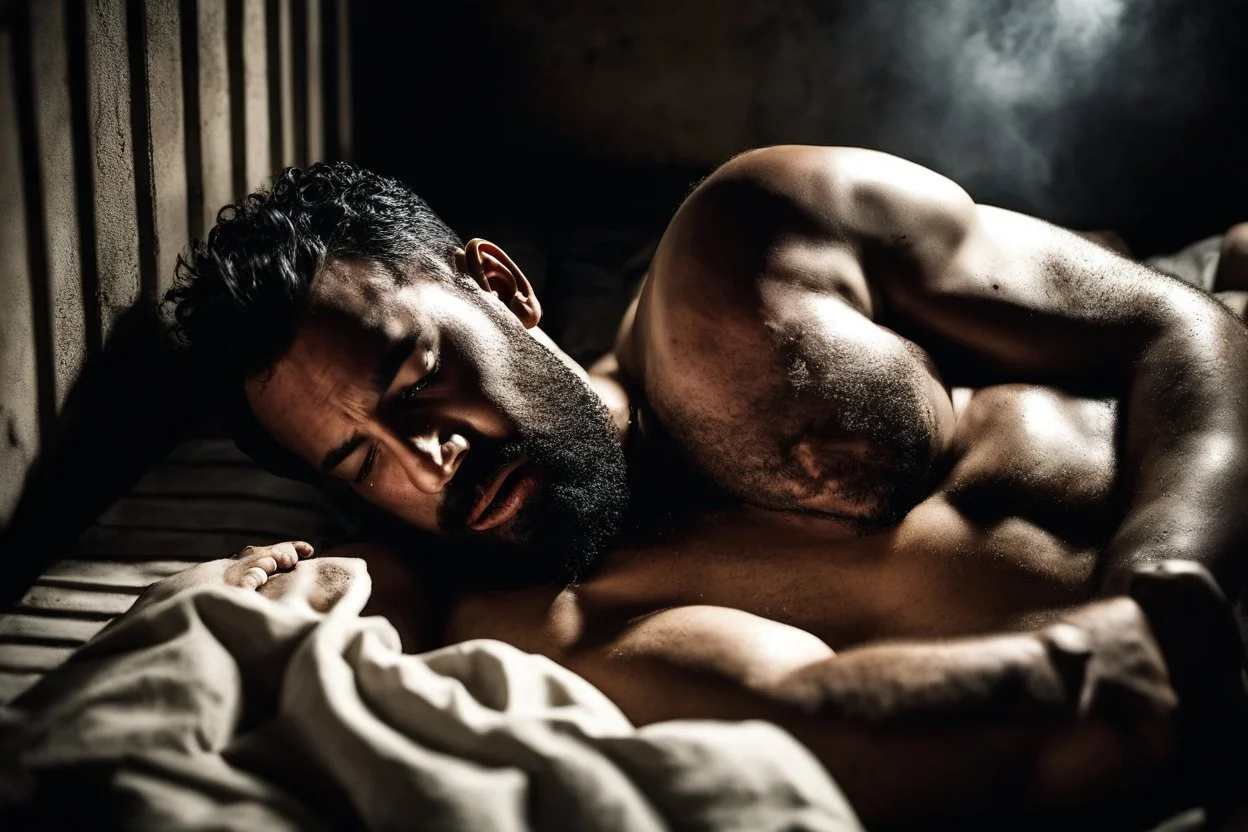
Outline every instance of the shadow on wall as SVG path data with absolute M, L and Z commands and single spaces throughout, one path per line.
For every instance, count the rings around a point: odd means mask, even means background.
M 861 145 L 886 150 L 929 165 L 961 182 L 979 199 L 1028 211 L 1067 225 L 1117 227 L 1145 254 L 1176 246 L 1248 216 L 1248 169 L 1235 154 L 1246 125 L 1239 81 L 1247 76 L 1245 3 L 1214 0 L 749 0 L 583 4 L 572 1 L 475 0 L 431 10 L 373 2 L 356 6 L 358 158 L 365 164 L 402 176 L 453 220 L 472 221 L 541 214 L 554 227 L 581 222 L 662 222 L 695 177 L 736 152 L 755 146 L 789 142 Z
M 70 555 L 80 532 L 118 495 L 129 489 L 151 464 L 163 457 L 181 439 L 214 431 L 204 415 L 209 409 L 199 399 L 183 351 L 175 350 L 164 322 L 153 305 L 138 303 L 119 316 L 102 348 L 87 361 L 62 406 L 55 435 L 33 465 L 10 522 L 0 535 L 0 561 L 6 566 L 0 576 L 0 611 L 7 609 L 51 562 Z
M 347 0 L 56 0 L 0 0 L 0 362 L 0 551 L 3 597 L 49 562 L 66 554 L 68 542 L 195 414 L 153 309 L 173 279 L 175 259 L 192 237 L 203 237 L 221 206 L 268 180 L 274 168 L 350 154 L 349 6 Z

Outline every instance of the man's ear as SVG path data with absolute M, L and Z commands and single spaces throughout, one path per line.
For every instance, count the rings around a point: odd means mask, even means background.
M 471 276 L 483 290 L 494 295 L 519 319 L 526 329 L 537 326 L 541 318 L 541 306 L 530 283 L 522 271 L 500 247 L 486 240 L 475 238 L 467 243 L 462 252 L 455 252 L 456 267 Z

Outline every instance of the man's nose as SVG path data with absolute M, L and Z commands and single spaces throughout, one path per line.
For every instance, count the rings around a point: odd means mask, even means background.
M 408 436 L 396 436 L 394 452 L 408 479 L 417 489 L 425 493 L 434 494 L 443 490 L 456 472 L 469 448 L 469 442 L 462 432 L 452 431 L 441 433 L 432 428 L 418 431 L 408 431 Z

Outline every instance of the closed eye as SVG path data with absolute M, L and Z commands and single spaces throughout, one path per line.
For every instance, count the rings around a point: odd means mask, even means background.
M 372 445 L 358 473 L 354 479 L 355 484 L 363 484 L 372 468 L 380 448 L 380 443 Z
M 432 381 L 436 376 L 440 368 L 440 359 L 429 372 L 419 380 L 400 391 L 395 400 L 399 406 L 409 406 L 415 403 L 419 395 Z

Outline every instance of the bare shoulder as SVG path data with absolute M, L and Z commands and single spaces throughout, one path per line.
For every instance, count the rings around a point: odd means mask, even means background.
M 930 236 L 961 233 L 975 209 L 969 194 L 950 179 L 921 165 L 882 152 L 849 147 L 778 146 L 749 151 L 731 159 L 706 179 L 691 195 L 673 221 L 673 230 L 723 222 L 764 232 L 803 235 L 860 246 L 878 242 L 897 242 L 890 236 L 919 222 Z
M 621 368 L 649 392 L 665 366 L 689 368 L 690 355 L 714 362 L 717 356 L 735 356 L 757 351 L 770 314 L 829 298 L 875 321 L 881 305 L 866 265 L 874 253 L 899 249 L 946 249 L 957 245 L 974 219 L 974 204 L 963 190 L 950 180 L 921 166 L 884 153 L 845 147 L 781 146 L 749 151 L 728 161 L 701 183 L 682 204 L 665 232 L 634 313 L 621 331 Z
M 676 309 L 694 300 L 716 318 L 732 311 L 732 302 L 757 297 L 760 279 L 834 293 L 861 311 L 870 312 L 871 303 L 862 276 L 862 260 L 875 250 L 883 248 L 950 248 L 956 246 L 975 221 L 975 204 L 962 188 L 940 174 L 889 154 L 857 148 L 798 146 L 779 146 L 750 151 L 728 161 L 701 183 L 682 204 L 664 234 L 637 311 L 639 323 L 660 310 Z
M 768 694 L 783 680 L 815 662 L 835 656 L 824 642 L 803 630 L 739 610 L 714 606 L 688 606 L 644 608 L 604 605 L 581 587 L 473 595 L 462 600 L 453 612 L 447 634 L 447 642 L 478 638 L 499 639 L 528 652 L 541 654 L 573 670 L 608 695 L 637 725 L 677 718 L 744 718 L 760 716 L 759 708 L 768 705 Z

